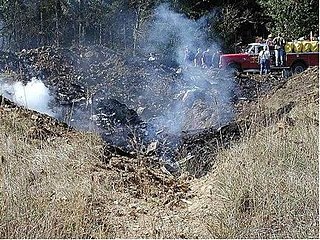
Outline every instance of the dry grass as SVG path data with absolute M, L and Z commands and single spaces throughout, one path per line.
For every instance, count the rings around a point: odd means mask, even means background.
M 70 131 L 58 126 L 51 129 L 50 121 L 46 121 L 47 127 L 38 124 L 35 116 L 31 112 L 18 108 L 6 108 L 0 107 L 0 181 L 1 185 L 0 204 L 0 238 L 97 238 L 170 237 L 174 238 L 187 235 L 191 232 L 182 221 L 183 215 L 178 216 L 177 209 L 185 209 L 186 203 L 180 200 L 185 197 L 184 192 L 179 190 L 188 186 L 170 178 L 161 180 L 151 174 L 157 174 L 139 163 L 140 159 L 130 159 L 123 157 L 111 156 L 107 159 L 102 158 L 103 152 L 103 145 L 100 138 L 92 134 Z M 49 130 L 54 130 L 58 135 L 50 134 Z M 102 159 L 110 161 L 102 164 Z M 39 128 L 44 130 L 34 131 Z
M 190 193 L 185 195 L 177 190 L 176 184 L 172 190 L 166 184 L 153 181 L 147 168 L 139 165 L 140 158 L 136 159 L 136 169 L 130 169 L 132 159 L 110 157 L 107 161 L 114 162 L 114 166 L 102 163 L 103 147 L 100 138 L 93 134 L 70 131 L 57 126 L 53 129 L 43 128 L 38 132 L 39 125 L 30 112 L 17 108 L 4 108 L 0 106 L 0 233 L 0 238 L 317 238 L 319 233 L 319 201 L 318 183 L 319 177 L 318 154 L 319 139 L 318 132 L 319 116 L 318 112 L 317 84 L 310 88 L 311 80 L 304 91 L 298 88 L 299 96 L 293 91 L 280 90 L 267 100 L 263 100 L 264 110 L 271 112 L 285 104 L 288 100 L 295 101 L 296 105 L 288 115 L 275 123 L 244 135 L 241 141 L 233 144 L 229 149 L 221 150 L 216 157 L 215 169 L 205 177 L 193 181 Z M 304 98 L 309 91 L 313 97 Z M 60 134 L 50 134 L 51 131 Z M 284 96 L 289 92 L 290 96 Z
M 213 213 L 211 220 L 205 220 L 213 237 L 224 238 L 317 238 L 319 229 L 318 220 L 319 209 L 318 202 L 319 197 L 318 190 L 318 128 L 314 126 L 307 127 L 299 125 L 284 133 L 276 127 L 271 127 L 253 137 L 248 141 L 237 146 L 228 151 L 221 152 L 218 156 L 217 170 L 212 180 L 213 185 L 212 194 L 220 207 L 212 209 Z
M 0 237 L 5 238 L 44 238 L 85 236 L 86 232 L 84 228 L 85 221 L 84 217 L 86 200 L 91 193 L 91 174 L 89 170 L 93 161 L 98 161 L 101 146 L 97 137 L 88 134 L 74 133 L 67 136 L 44 139 L 30 139 L 30 130 L 33 126 L 33 121 L 20 111 L 13 110 L 7 113 L 1 112 L 0 136 L 1 176 L 0 180 L 2 188 L 0 198 Z
M 190 208 L 195 214 L 194 218 L 199 219 L 206 228 L 202 230 L 207 232 L 207 237 L 222 238 L 319 238 L 319 190 L 318 145 L 318 128 L 314 125 L 306 129 L 304 125 L 295 127 L 284 133 L 275 126 L 269 128 L 255 136 L 251 136 L 250 139 L 218 154 L 216 166 L 214 172 L 205 177 L 194 182 L 193 189 L 196 195 Z
M 235 144 L 230 148 L 219 152 L 217 156 L 214 172 L 204 178 L 194 182 L 193 189 L 197 194 L 192 207 L 203 224 L 207 226 L 208 236 L 216 238 L 319 238 L 319 137 L 318 80 L 316 73 L 310 78 L 306 77 L 301 79 L 305 82 L 297 89 L 299 81 L 288 82 L 286 88 L 277 91 L 267 99 L 261 99 L 260 106 L 254 110 L 257 115 L 262 114 L 258 111 L 271 112 L 291 101 L 295 101 L 295 106 L 287 116 L 266 127 L 259 127 L 244 136 L 240 142 Z M 270 123 L 275 122 L 275 119 L 265 119 Z

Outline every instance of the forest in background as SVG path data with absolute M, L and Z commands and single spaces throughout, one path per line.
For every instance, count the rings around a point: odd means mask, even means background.
M 318 1 L 292 0 L 203 1 L 117 0 L 0 0 L 0 238 L 62 238 L 107 239 L 111 238 L 244 239 L 300 239 L 319 238 L 319 66 L 314 67 L 288 78 L 282 74 L 243 74 L 235 76 L 219 69 L 194 68 L 182 66 L 184 46 L 221 47 L 224 52 L 235 51 L 236 45 L 255 41 L 256 36 L 266 37 L 270 34 L 283 33 L 288 40 L 318 32 Z M 43 114 L 18 106 L 5 97 L 21 100 L 30 108 L 31 101 L 41 108 L 52 112 L 61 107 L 62 122 Z M 157 59 L 149 60 L 149 53 L 171 54 L 170 47 L 176 51 L 177 67 L 167 65 Z M 181 127 L 187 126 L 189 130 L 176 134 Z M 90 133 L 101 125 L 102 132 Z M 114 137 L 110 145 L 107 141 Z
M 279 31 L 288 39 L 296 39 L 312 32 L 318 34 L 319 22 L 319 1 L 313 0 L 253 0 L 237 1 L 233 0 L 223 1 L 211 1 L 207 0 L 195 1 L 169 0 L 0 0 L 0 49 L 14 51 L 48 45 L 53 45 L 67 47 L 74 45 L 103 45 L 119 52 L 123 52 L 129 55 L 134 55 L 141 52 L 141 46 L 149 30 L 155 15 L 155 9 L 162 4 L 166 4 L 174 11 L 195 21 L 201 19 L 205 24 L 201 25 L 203 32 L 207 34 L 207 39 L 212 42 L 218 43 L 224 51 L 233 52 L 238 44 L 253 42 L 256 36 L 266 38 L 269 33 L 276 35 Z

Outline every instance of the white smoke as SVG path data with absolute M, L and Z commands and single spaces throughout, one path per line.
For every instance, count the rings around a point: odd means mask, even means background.
M 9 99 L 15 103 L 19 105 L 38 112 L 50 115 L 50 116 L 54 116 L 53 111 L 49 107 L 49 103 L 51 99 L 50 92 L 48 88 L 47 88 L 42 81 L 34 77 L 25 85 L 21 82 L 13 82 L 15 83 L 4 82 L 4 80 L 0 80 L 0 94 Z
M 212 57 L 220 50 L 218 44 L 208 40 L 206 28 L 209 16 L 205 16 L 197 20 L 193 20 L 182 14 L 173 11 L 168 4 L 161 4 L 155 11 L 154 17 L 149 25 L 149 29 L 148 36 L 143 44 L 145 52 L 150 52 L 158 54 L 163 58 L 165 63 L 176 67 L 180 67 L 180 77 L 182 81 L 174 84 L 175 93 L 172 95 L 172 99 L 167 100 L 172 107 L 155 120 L 156 124 L 160 126 L 165 126 L 172 133 L 178 133 L 183 130 L 199 129 L 211 126 L 220 126 L 230 121 L 233 117 L 233 106 L 230 100 L 233 93 L 234 83 L 233 79 L 227 74 L 216 69 L 212 71 L 206 68 L 198 67 L 194 67 L 192 63 L 185 63 L 185 49 L 188 48 L 194 56 L 198 48 L 202 52 L 208 48 Z M 157 76 L 152 76 L 149 80 L 151 84 L 157 81 Z M 201 101 L 201 104 L 196 104 Z

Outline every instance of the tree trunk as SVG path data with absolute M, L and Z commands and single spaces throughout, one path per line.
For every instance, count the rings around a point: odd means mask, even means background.
M 58 11 L 58 2 L 60 1 L 56 1 L 55 10 L 55 31 L 56 35 L 55 33 L 56 37 L 55 42 L 58 47 L 60 43 L 59 38 L 59 26 Z
M 99 45 L 102 45 L 102 25 L 100 22 L 99 27 Z
M 126 24 L 124 23 L 123 29 L 124 27 L 123 36 L 124 48 L 125 52 L 127 50 L 126 39 L 127 39 L 126 32 Z
M 42 6 L 40 6 L 40 26 L 39 41 L 40 45 L 43 45 L 43 33 L 44 35 L 43 26 L 43 17 Z
M 13 35 L 14 37 L 14 47 L 16 51 L 19 47 L 18 46 L 18 25 L 17 18 L 18 12 L 17 14 L 18 9 L 17 11 L 18 7 L 17 6 L 18 2 L 16 1 L 15 0 L 14 13 L 14 21 L 13 19 L 14 25 Z
M 79 22 L 78 29 L 78 45 L 81 45 L 81 31 L 82 33 L 81 28 L 82 28 L 81 15 L 81 2 L 83 1 L 79 0 L 79 6 L 78 4 L 79 8 L 79 12 L 78 21 Z
M 137 55 L 136 54 L 137 47 L 138 41 L 138 35 L 140 27 L 141 8 L 139 5 L 136 11 L 136 20 L 134 25 L 133 34 L 133 56 Z

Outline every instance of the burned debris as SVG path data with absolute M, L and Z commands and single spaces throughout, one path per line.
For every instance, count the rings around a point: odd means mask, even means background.
M 190 67 L 184 69 L 167 66 L 156 60 L 150 61 L 146 58 L 129 59 L 107 48 L 93 47 L 62 48 L 46 47 L 22 51 L 16 55 L 12 54 L 2 55 L 0 67 L 2 72 L 14 72 L 19 81 L 28 82 L 33 76 L 41 80 L 50 90 L 52 97 L 48 107 L 53 111 L 56 118 L 76 128 L 98 132 L 107 143 L 106 152 L 135 157 L 140 154 L 148 156 L 154 155 L 170 172 L 178 172 L 180 167 L 177 160 L 189 158 L 192 151 L 185 153 L 186 149 L 198 149 L 192 139 L 200 133 L 211 139 L 221 137 L 221 131 L 225 129 L 234 135 L 239 135 L 239 129 L 230 130 L 234 116 L 234 104 L 245 99 L 253 100 L 257 95 L 252 93 L 254 88 L 258 92 L 268 88 L 269 84 L 262 84 L 249 78 L 235 78 L 217 69 L 202 69 Z M 230 136 L 224 141 L 229 141 L 236 136 Z M 203 141 L 207 137 L 201 137 Z

